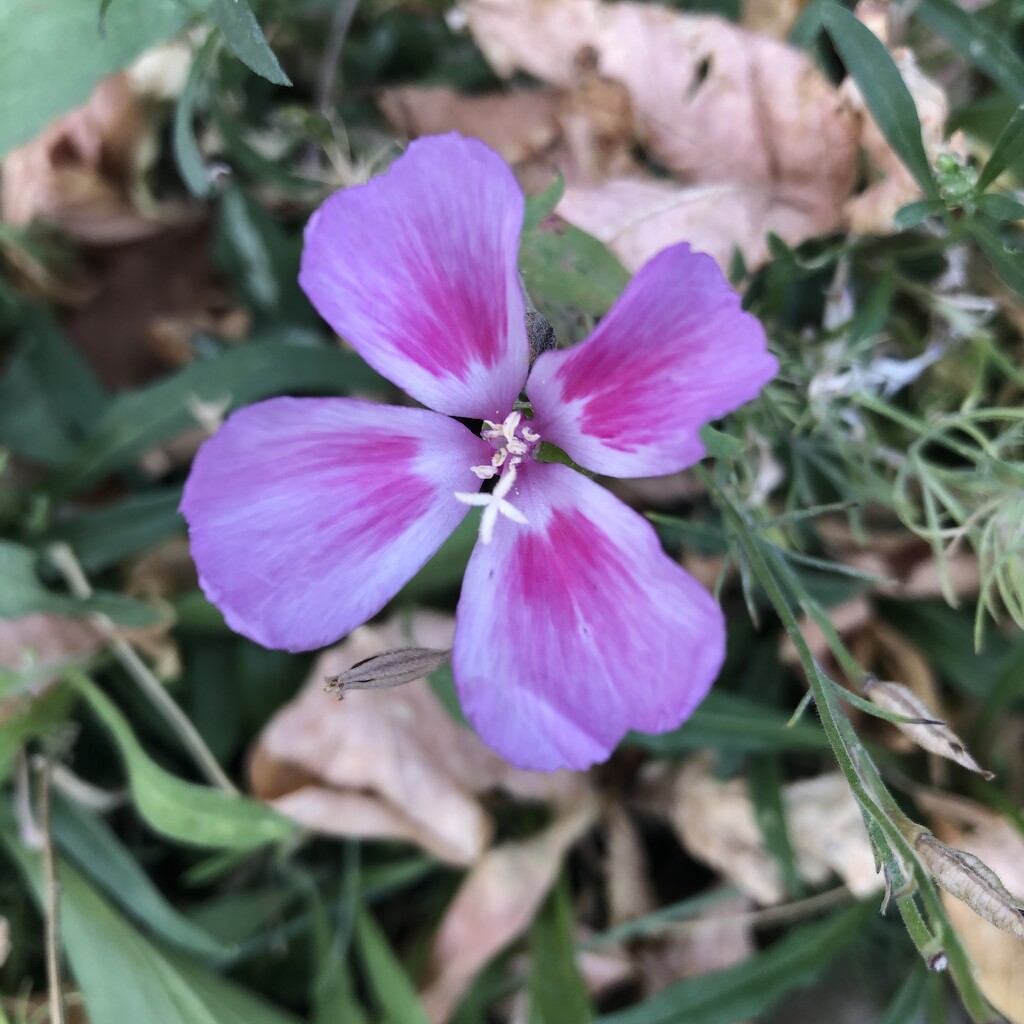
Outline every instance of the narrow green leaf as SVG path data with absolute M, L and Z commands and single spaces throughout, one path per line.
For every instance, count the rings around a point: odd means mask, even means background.
M 147 551 L 169 537 L 184 531 L 184 523 L 178 512 L 181 496 L 181 487 L 168 487 L 140 493 L 104 507 L 83 509 L 55 522 L 44 538 L 44 543 L 62 541 L 70 546 L 85 571 L 90 573 L 110 567 L 131 556 Z
M 193 195 L 200 198 L 209 197 L 214 191 L 214 185 L 198 146 L 193 125 L 196 104 L 216 49 L 217 37 L 212 33 L 195 56 L 183 89 L 176 105 L 173 129 L 173 149 L 175 160 L 184 183 Z
M 574 924 L 568 888 L 564 876 L 552 891 L 534 922 L 530 934 L 530 967 L 529 990 L 531 1024 L 589 1024 L 594 1016 L 585 984 L 578 970 L 573 932 Z
M 1009 41 L 987 25 L 982 11 L 970 12 L 951 0 L 923 0 L 915 9 L 916 15 L 935 32 L 944 37 L 972 63 L 992 78 L 1018 103 L 1024 103 L 1024 63 Z
M 700 431 L 699 436 L 705 448 L 705 457 L 717 459 L 730 459 L 735 458 L 743 454 L 747 447 L 743 441 L 716 429 L 706 424 Z
M 684 724 L 674 731 L 655 735 L 629 733 L 628 742 L 662 754 L 675 754 L 706 747 L 743 751 L 827 750 L 829 744 L 820 727 L 803 721 L 787 727 L 787 716 L 770 707 L 714 689 Z
M 196 424 L 196 403 L 223 404 L 229 410 L 272 395 L 294 393 L 331 394 L 380 389 L 381 381 L 356 355 L 332 348 L 265 341 L 254 342 L 193 364 L 165 380 L 118 397 L 77 452 L 47 483 L 51 494 L 58 498 L 97 481 L 105 474 L 126 468 L 147 449 Z
M 148 757 L 125 718 L 109 698 L 80 673 L 68 673 L 67 677 L 85 699 L 115 740 L 126 765 L 134 803 L 139 813 L 154 830 L 181 843 L 225 849 L 243 849 L 255 847 L 279 839 L 293 831 L 293 824 L 264 805 L 252 800 L 188 782 L 172 775 Z
M 370 988 L 388 1024 L 430 1024 L 429 1018 L 416 993 L 414 985 L 393 951 L 385 936 L 368 910 L 363 908 L 356 918 L 355 933 L 355 943 Z
M 693 1021 L 702 1024 L 736 1024 L 741 1021 L 758 1019 L 789 991 L 812 983 L 852 942 L 877 908 L 871 900 L 856 905 L 822 922 L 795 929 L 766 951 L 750 957 L 733 967 L 674 984 L 639 1006 L 598 1018 L 598 1024 L 678 1024 L 682 1021 Z
M 787 893 L 791 898 L 800 895 L 803 889 L 796 866 L 794 853 L 788 831 L 783 800 L 781 767 L 777 755 L 761 755 L 750 759 L 746 777 L 755 814 L 766 848 L 775 859 L 780 869 Z
M 127 67 L 142 51 L 178 34 L 189 15 L 183 4 L 170 0 L 123 1 L 107 10 L 101 35 L 95 0 L 48 0 L 44 3 L 28 3 L 23 0 L 0 0 L 0 158 L 37 134 L 56 117 L 85 102 L 100 78 Z
M 1009 287 L 1019 294 L 1024 295 L 1024 250 L 1017 248 L 1011 249 L 997 234 L 976 219 L 968 222 L 966 226 L 977 242 L 999 277 Z
M 1024 157 L 1024 104 L 1020 104 L 1014 112 L 996 140 L 991 153 L 980 173 L 976 186 L 978 193 L 983 192 L 1008 168 Z
M 68 457 L 80 439 L 101 415 L 107 403 L 107 397 L 88 365 L 77 350 L 68 343 L 50 313 L 42 308 L 28 307 L 19 312 L 13 332 L 18 340 L 0 381 L 0 441 L 28 459 L 45 464 L 55 464 Z
M 925 199 L 910 203 L 900 208 L 896 213 L 893 219 L 894 226 L 900 231 L 909 230 L 921 224 L 928 218 L 942 213 L 946 207 L 941 199 Z
M 37 613 L 56 614 L 79 618 L 92 614 L 103 614 L 119 624 L 132 627 L 153 625 L 158 617 L 157 612 L 149 606 L 120 594 L 96 591 L 88 598 L 84 599 L 53 593 L 44 587 L 36 573 L 37 556 L 32 549 L 11 541 L 0 540 L 0 618 L 14 618 Z
M 926 996 L 926 984 L 929 977 L 929 973 L 924 963 L 919 960 L 915 963 L 914 967 L 880 1018 L 877 1024 L 916 1024 L 921 1018 Z
M 153 943 L 116 912 L 68 862 L 58 862 L 61 939 L 91 1024 L 243 1024 L 298 1024 L 298 1020 L 234 984 Z M 0 841 L 27 879 L 41 907 L 43 903 L 43 882 L 39 855 L 27 851 L 20 843 L 6 807 Z
M 563 175 L 559 172 L 552 183 L 540 194 L 526 197 L 523 227 L 524 233 L 534 230 L 556 207 L 564 194 L 565 188 L 565 180 Z
M 101 819 L 55 792 L 52 811 L 52 825 L 55 841 L 67 857 L 122 910 L 156 937 L 205 960 L 221 960 L 232 952 L 171 906 L 113 832 Z
M 830 4 L 821 11 L 822 21 L 849 73 L 854 80 L 880 130 L 896 154 L 913 175 L 928 198 L 937 198 L 938 194 L 922 139 L 920 122 L 914 101 L 900 73 L 883 43 L 850 12 L 836 4 Z
M 986 215 L 998 221 L 1014 221 L 1024 219 L 1024 204 L 1019 200 L 1007 195 L 998 193 L 991 193 L 977 197 L 976 204 L 979 210 Z
M 57 686 L 47 690 L 37 697 L 29 693 L 6 694 L 1 686 L 0 693 L 6 698 L 3 719 L 0 723 L 0 783 L 6 782 L 12 771 L 15 757 L 25 744 L 34 739 L 50 735 L 67 720 L 73 701 L 73 694 L 67 686 Z
M 291 81 L 282 69 L 276 56 L 270 47 L 247 0 L 213 0 L 211 13 L 233 53 L 255 73 L 277 85 L 290 86 Z

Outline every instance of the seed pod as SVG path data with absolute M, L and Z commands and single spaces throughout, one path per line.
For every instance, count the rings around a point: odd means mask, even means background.
M 931 724 L 894 723 L 901 732 L 923 749 L 951 760 L 989 780 L 994 779 L 994 774 L 982 768 L 974 759 L 954 732 L 943 721 Z M 865 693 L 874 703 L 887 710 L 912 718 L 935 720 L 934 712 L 907 687 L 893 682 L 882 682 L 871 680 L 865 686 Z
M 974 855 L 946 845 L 927 832 L 922 832 L 916 839 L 914 845 L 921 860 L 940 887 L 966 904 L 980 916 L 1002 930 L 1024 941 L 1024 906 L 1006 890 L 998 876 L 982 861 Z
M 326 677 L 326 690 L 337 690 L 340 700 L 350 690 L 386 688 L 402 685 L 426 676 L 449 661 L 452 651 L 413 647 L 389 650 L 362 660 L 338 675 Z

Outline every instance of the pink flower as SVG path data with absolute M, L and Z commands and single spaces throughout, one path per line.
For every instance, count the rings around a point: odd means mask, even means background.
M 465 714 L 488 744 L 517 765 L 536 769 L 581 768 L 605 758 L 629 728 L 655 733 L 678 726 L 704 698 L 724 659 L 724 617 L 708 593 L 664 553 L 650 524 L 592 480 L 564 465 L 535 461 L 538 443 L 551 441 L 589 471 L 622 477 L 668 474 L 703 457 L 700 427 L 754 398 L 778 368 L 757 320 L 744 312 L 713 260 L 679 244 L 645 265 L 588 339 L 569 349 L 542 353 L 531 367 L 517 257 L 525 201 L 512 173 L 497 155 L 477 141 L 450 135 L 415 141 L 386 175 L 330 197 L 308 224 L 300 282 L 320 314 L 377 371 L 429 408 L 393 407 L 349 399 L 277 398 L 237 411 L 198 453 L 182 502 L 203 589 L 235 630 L 266 646 L 297 651 L 328 645 L 375 615 L 429 559 L 474 505 L 482 505 L 481 536 L 468 565 L 457 613 L 452 670 Z M 513 409 L 524 388 L 534 410 L 530 420 Z M 480 435 L 452 417 L 486 421 Z

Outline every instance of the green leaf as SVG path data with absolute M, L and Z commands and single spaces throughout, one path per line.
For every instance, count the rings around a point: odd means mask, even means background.
M 213 0 L 211 11 L 214 20 L 223 33 L 226 40 L 233 53 L 255 73 L 277 85 L 290 86 L 291 81 L 282 69 L 278 60 L 268 43 L 247 0 Z
M 766 848 L 778 863 L 785 885 L 787 894 L 792 897 L 800 895 L 803 888 L 796 868 L 794 852 L 789 836 L 785 814 L 781 768 L 778 756 L 770 755 L 761 755 L 750 759 L 746 777 L 755 815 Z
M 1024 157 L 1024 104 L 1018 106 L 994 143 L 992 151 L 977 180 L 976 189 L 980 194 L 1008 168 Z
M 110 567 L 131 556 L 147 551 L 169 537 L 184 532 L 184 523 L 178 512 L 181 496 L 180 487 L 156 489 L 131 496 L 122 501 L 104 507 L 83 509 L 55 522 L 45 537 L 45 542 L 63 541 L 71 547 L 84 570 L 90 573 Z
M 68 679 L 88 702 L 94 712 L 115 739 L 126 765 L 134 803 L 139 813 L 154 830 L 181 843 L 225 849 L 248 849 L 282 838 L 294 830 L 292 823 L 261 803 L 246 798 L 188 782 L 170 774 L 147 756 L 127 721 L 111 700 L 90 681 L 79 674 L 69 674 Z
M 577 967 L 573 930 L 574 924 L 568 888 L 564 876 L 552 891 L 534 922 L 530 934 L 530 962 L 529 991 L 531 1024 L 589 1024 L 594 1016 L 585 984 Z
M 927 155 L 922 140 L 920 123 L 915 103 L 900 73 L 883 43 L 849 11 L 835 4 L 830 4 L 821 11 L 822 21 L 849 73 L 855 81 L 868 108 L 883 135 L 899 158 L 913 175 L 928 198 L 937 198 L 938 194 Z
M 57 686 L 49 689 L 39 696 L 23 693 L 6 696 L 3 719 L 0 723 L 0 783 L 5 782 L 10 776 L 15 758 L 21 748 L 30 740 L 49 735 L 67 719 L 73 700 L 73 692 L 66 686 Z
M 327 347 L 299 345 L 274 341 L 254 342 L 193 364 L 173 376 L 148 387 L 119 396 L 72 459 L 48 481 L 48 488 L 53 496 L 63 496 L 97 481 L 104 475 L 130 466 L 144 451 L 196 424 L 195 403 L 225 403 L 228 410 L 277 394 L 302 393 L 325 394 L 378 390 L 381 380 L 354 354 Z
M 81 618 L 91 614 L 103 614 L 119 624 L 133 627 L 151 625 L 158 620 L 158 613 L 148 606 L 123 595 L 97 591 L 85 599 L 52 593 L 43 586 L 36 573 L 36 554 L 32 549 L 10 541 L 0 540 L 0 619 L 15 618 L 36 613 L 51 613 Z
M 1024 63 L 1009 41 L 987 25 L 982 12 L 968 12 L 952 0 L 923 0 L 915 9 L 916 15 L 933 31 L 944 37 L 971 62 L 977 66 L 1002 87 L 1018 103 L 1024 103 Z
M 629 281 L 629 274 L 603 244 L 592 236 L 568 224 L 560 224 L 550 230 L 536 230 L 526 233 L 522 238 L 519 259 L 526 289 L 535 300 L 569 308 L 594 316 L 604 315 Z
M 300 1024 L 296 1019 L 228 981 L 155 944 L 116 912 L 68 862 L 58 863 L 61 940 L 85 1004 L 90 1024 L 239 1024 Z M 43 884 L 40 858 L 20 845 L 7 810 L 1 841 L 28 881 L 40 906 L 43 902 Z
M 205 960 L 220 960 L 230 955 L 230 948 L 221 944 L 171 906 L 117 837 L 101 819 L 55 792 L 52 809 L 52 826 L 55 841 L 65 854 L 80 870 L 127 914 L 156 937 Z
M 151 0 L 119 3 L 107 12 L 101 34 L 96 0 L 48 0 L 44 3 L 30 3 L 23 0 L 0 0 L 0 157 L 35 136 L 56 117 L 85 102 L 100 79 L 129 65 L 142 51 L 178 34 L 186 22 L 187 12 L 174 0 Z
M 998 221 L 1014 221 L 1024 219 L 1024 204 L 1019 200 L 1007 195 L 998 193 L 992 193 L 979 196 L 976 201 L 977 208 L 986 215 Z
M 706 424 L 700 431 L 699 436 L 706 450 L 705 457 L 717 459 L 731 459 L 742 455 L 746 450 L 746 445 L 739 439 L 724 433 Z
M 388 1024 L 430 1024 L 430 1020 L 418 997 L 413 983 L 391 948 L 385 936 L 368 910 L 363 907 L 356 918 L 355 933 L 355 943 L 369 986 Z
M 942 213 L 946 209 L 943 201 L 939 199 L 923 199 L 905 205 L 898 210 L 893 219 L 894 226 L 900 231 L 908 230 L 918 226 L 928 218 Z
M 0 441 L 28 459 L 45 464 L 59 463 L 73 452 L 77 443 L 103 412 L 107 398 L 88 365 L 64 337 L 49 312 L 39 308 L 30 307 L 21 311 L 17 328 L 17 344 L 0 381 Z
M 556 207 L 564 194 L 565 188 L 565 178 L 559 171 L 551 184 L 540 194 L 526 197 L 523 229 L 524 233 L 534 230 Z
M 925 1004 L 927 983 L 929 979 L 929 973 L 924 963 L 918 960 L 893 999 L 880 1018 L 878 1024 L 915 1024 L 920 1020 Z
M 801 721 L 787 727 L 787 717 L 770 707 L 723 691 L 713 690 L 685 723 L 674 731 L 656 735 L 630 733 L 627 738 L 629 743 L 640 746 L 659 754 L 675 754 L 706 747 L 743 751 L 827 750 L 828 741 L 818 726 Z
M 741 1021 L 758 1019 L 789 991 L 812 983 L 822 972 L 853 940 L 876 911 L 873 900 L 855 905 L 823 922 L 795 929 L 766 951 L 747 958 L 735 966 L 672 985 L 639 1006 L 598 1018 L 598 1024 L 678 1024 L 682 1021 L 693 1021 L 702 1024 L 736 1024 Z
M 1005 284 L 1019 294 L 1024 295 L 1024 249 L 1016 248 L 1011 249 L 997 234 L 976 219 L 967 223 L 966 226 L 991 264 L 996 273 Z
M 211 33 L 195 57 L 175 109 L 173 132 L 173 149 L 175 160 L 184 183 L 193 195 L 200 198 L 209 197 L 214 191 L 214 185 L 198 146 L 193 125 L 196 103 L 216 49 L 217 37 Z

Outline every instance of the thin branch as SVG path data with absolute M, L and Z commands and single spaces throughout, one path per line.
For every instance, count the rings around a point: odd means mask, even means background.
M 45 951 L 48 988 L 50 1021 L 54 1024 L 65 1024 L 65 1011 L 60 979 L 59 920 L 59 883 L 56 876 L 56 866 L 50 822 L 51 779 L 53 762 L 48 754 L 43 760 L 38 775 L 39 790 L 37 820 L 42 839 L 42 857 L 44 892 L 45 938 Z

